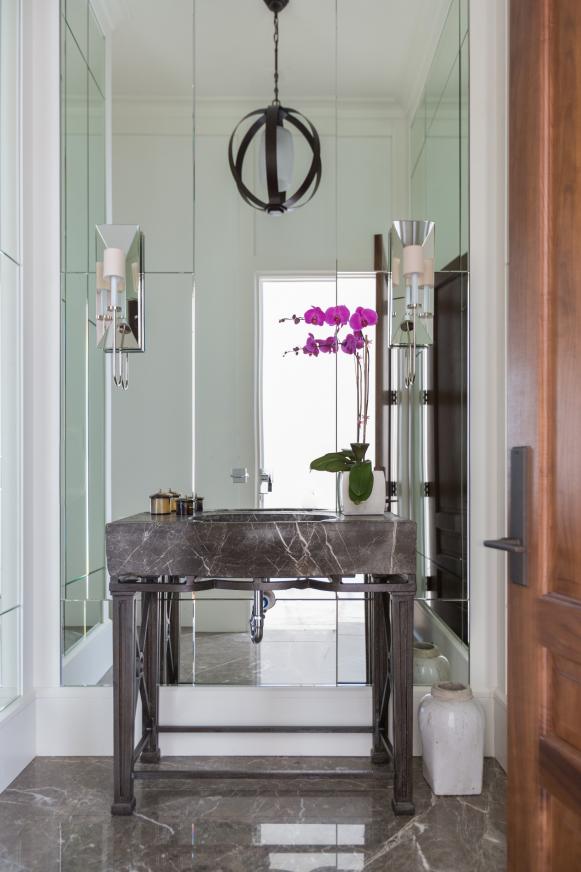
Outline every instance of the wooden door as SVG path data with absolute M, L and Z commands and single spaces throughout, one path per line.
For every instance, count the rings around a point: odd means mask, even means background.
M 510 872 L 573 872 L 581 866 L 581 0 L 510 0 L 509 262 L 508 363 L 508 445 L 532 447 L 527 588 L 509 582 L 508 652 L 509 786 L 508 836 Z

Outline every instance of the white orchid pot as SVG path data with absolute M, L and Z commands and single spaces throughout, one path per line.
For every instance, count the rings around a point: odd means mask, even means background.
M 423 749 L 423 774 L 435 795 L 469 795 L 480 794 L 482 789 L 484 739 L 484 712 L 473 696 L 471 689 L 465 685 L 453 682 L 438 682 L 432 688 L 431 693 L 426 695 L 420 703 L 418 717 Z
M 341 512 L 345 515 L 383 515 L 385 511 L 386 499 L 386 485 L 385 472 L 382 470 L 374 470 L 373 475 L 373 488 L 371 494 L 368 499 L 358 504 L 354 503 L 349 496 L 349 473 L 340 473 L 340 498 Z
M 442 654 L 437 646 L 430 642 L 414 642 L 413 649 L 413 681 L 414 685 L 426 686 L 430 687 L 436 683 L 449 680 L 450 676 L 450 668 L 448 659 Z

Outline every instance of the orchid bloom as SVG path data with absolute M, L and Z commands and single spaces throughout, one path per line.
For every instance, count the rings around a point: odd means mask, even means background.
M 352 355 L 356 353 L 357 347 L 357 341 L 355 337 L 351 332 L 342 340 L 341 345 L 342 351 L 347 354 Z
M 303 353 L 310 356 L 319 356 L 319 345 L 313 334 L 309 333 L 304 347 L 303 348 Z
M 325 339 L 318 340 L 319 350 L 324 353 L 337 353 L 338 347 L 338 341 L 336 336 L 330 336 Z
M 361 307 L 357 307 L 357 308 L 351 317 L 350 316 L 349 324 L 353 330 L 360 331 L 366 327 L 376 325 L 378 320 L 378 316 L 376 311 L 372 309 L 368 309 Z
M 358 306 L 352 315 L 347 307 L 342 305 L 328 307 L 324 312 L 319 306 L 312 306 L 306 310 L 303 318 L 295 314 L 288 318 L 281 318 L 279 322 L 292 321 L 297 324 L 304 320 L 307 324 L 320 327 L 326 324 L 334 329 L 334 333 L 326 338 L 316 339 L 313 333 L 309 333 L 302 351 L 304 355 L 316 357 L 322 354 L 337 354 L 339 348 L 354 359 L 357 394 L 357 442 L 366 441 L 370 382 L 370 351 L 371 339 L 362 331 L 368 327 L 374 327 L 378 322 L 378 315 L 375 310 Z M 348 324 L 353 332 L 348 333 L 340 342 L 338 336 L 342 328 Z M 302 349 L 298 346 L 284 353 L 298 355 Z
M 318 326 L 322 326 L 325 322 L 325 314 L 320 307 L 313 306 L 304 313 L 304 319 L 306 323 Z
M 350 315 L 350 310 L 345 306 L 340 305 L 334 306 L 328 308 L 325 313 L 325 321 L 329 326 L 340 327 L 348 323 Z

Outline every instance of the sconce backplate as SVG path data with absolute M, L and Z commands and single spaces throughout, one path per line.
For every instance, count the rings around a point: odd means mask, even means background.
M 97 261 L 102 263 L 104 249 L 109 248 L 117 248 L 124 251 L 126 260 L 125 278 L 119 294 L 120 313 L 116 323 L 116 330 L 113 329 L 113 320 L 106 309 L 106 293 L 102 288 L 96 287 L 96 334 L 98 347 L 107 353 L 111 353 L 114 347 L 124 353 L 145 352 L 144 319 L 144 236 L 139 225 L 121 225 L 105 224 L 96 226 L 96 253 Z

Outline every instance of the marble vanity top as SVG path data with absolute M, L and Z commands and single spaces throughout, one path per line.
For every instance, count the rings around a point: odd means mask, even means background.
M 416 570 L 416 523 L 392 515 L 346 516 L 330 512 L 315 512 L 285 509 L 278 511 L 219 512 L 214 519 L 210 512 L 191 517 L 143 513 L 118 520 L 106 526 L 106 546 L 108 569 L 111 577 L 161 575 L 197 576 L 202 578 L 343 576 L 361 573 L 386 574 L 414 574 Z

